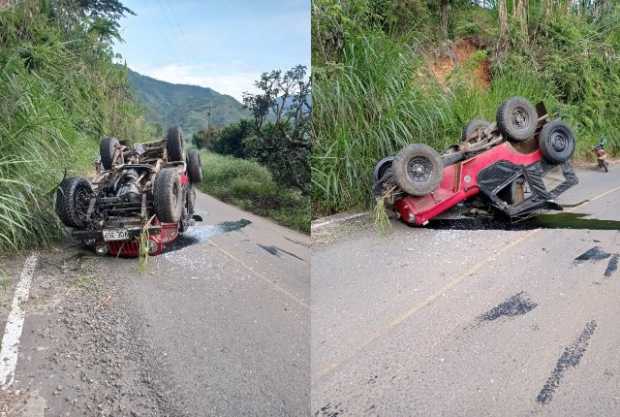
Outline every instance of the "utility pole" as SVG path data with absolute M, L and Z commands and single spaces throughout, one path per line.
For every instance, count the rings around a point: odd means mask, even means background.
M 211 111 L 213 107 L 210 103 L 208 106 L 207 104 L 206 123 L 206 129 L 204 130 L 208 131 L 209 129 L 209 124 L 211 113 Z

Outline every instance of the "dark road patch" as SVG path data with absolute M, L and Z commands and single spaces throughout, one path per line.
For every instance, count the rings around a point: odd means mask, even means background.
M 280 253 L 284 253 L 297 259 L 301 261 L 304 261 L 304 259 L 298 256 L 293 253 L 277 247 L 275 246 L 269 246 L 265 245 L 257 244 L 257 246 L 266 251 L 272 255 L 279 257 L 280 257 Z
M 524 221 L 523 224 L 538 228 L 561 229 L 596 230 L 620 230 L 620 221 L 614 220 L 608 220 L 592 218 L 584 218 L 591 214 L 583 213 L 559 212 L 561 213 L 550 213 L 538 215 Z
M 492 321 L 504 317 L 511 317 L 525 314 L 537 307 L 537 303 L 533 302 L 524 291 L 510 297 L 500 304 L 478 317 L 480 321 Z
M 499 217 L 495 217 L 487 215 L 469 216 L 453 219 L 435 219 L 431 220 L 427 227 L 432 229 L 465 230 L 497 230 L 516 231 L 531 230 L 540 228 L 549 229 L 601 230 L 620 230 L 620 221 L 591 218 L 585 218 L 591 214 L 585 213 L 577 213 L 562 212 L 558 213 L 547 213 L 512 221 Z
M 611 277 L 612 274 L 617 271 L 618 267 L 618 263 L 620 255 L 618 254 L 614 254 L 609 260 L 608 264 L 604 273 L 605 278 L 606 277 Z
M 206 242 L 211 238 L 226 233 L 240 230 L 253 222 L 246 219 L 242 219 L 238 221 L 228 221 L 220 223 L 216 225 L 201 225 L 192 227 L 173 242 L 165 246 L 164 253 L 174 252 L 193 245 Z
M 293 243 L 301 246 L 308 247 L 309 245 L 307 244 L 294 239 L 284 236 L 284 240 L 285 239 Z
M 253 223 L 249 220 L 243 218 L 238 221 L 227 221 L 220 223 L 216 225 L 223 233 L 227 232 L 236 231 L 241 229 Z
M 315 412 L 314 417 L 337 417 L 344 416 L 344 410 L 339 403 L 334 405 L 330 403 L 325 404 L 327 405 L 322 406 L 319 410 Z
M 589 341 L 597 326 L 596 321 L 591 321 L 586 324 L 584 329 L 576 341 L 571 345 L 566 348 L 558 360 L 556 365 L 551 375 L 538 395 L 536 399 L 537 402 L 544 405 L 550 402 L 562 379 L 567 369 L 576 367 L 579 363 L 589 345 Z
M 574 259 L 575 263 L 580 263 L 588 261 L 594 262 L 608 258 L 612 255 L 605 251 L 598 246 L 594 246 Z

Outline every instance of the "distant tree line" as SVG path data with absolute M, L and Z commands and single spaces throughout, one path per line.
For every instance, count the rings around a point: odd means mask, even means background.
M 304 193 L 308 193 L 310 188 L 310 150 L 311 84 L 305 66 L 299 65 L 287 71 L 276 70 L 262 74 L 255 84 L 259 90 L 257 94 L 244 93 L 243 101 L 246 108 L 250 110 L 253 117 L 222 129 L 208 128 L 194 134 L 192 140 L 195 146 L 219 153 L 247 159 L 253 159 L 268 167 L 279 183 L 298 188 Z

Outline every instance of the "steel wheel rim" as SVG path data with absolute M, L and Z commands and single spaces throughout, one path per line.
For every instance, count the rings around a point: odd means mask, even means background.
M 518 107 L 512 111 L 512 124 L 516 129 L 523 130 L 528 128 L 530 122 L 530 118 L 528 112 L 524 108 Z
M 569 145 L 569 139 L 567 135 L 560 129 L 552 131 L 550 138 L 550 143 L 552 147 L 555 151 L 560 152 L 566 150 Z
M 416 156 L 409 161 L 407 165 L 407 175 L 412 182 L 419 183 L 424 183 L 428 182 L 431 177 L 433 169 L 433 163 L 428 158 L 421 156 Z

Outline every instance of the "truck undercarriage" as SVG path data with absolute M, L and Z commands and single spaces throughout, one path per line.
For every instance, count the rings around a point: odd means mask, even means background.
M 441 155 L 426 145 L 416 144 L 407 146 L 395 157 L 384 158 L 375 166 L 373 191 L 376 198 L 382 198 L 392 205 L 398 217 L 406 223 L 412 225 L 425 225 L 432 219 L 457 206 L 470 205 L 473 209 L 483 207 L 502 214 L 512 220 L 521 219 L 542 210 L 562 210 L 555 200 L 559 195 L 578 182 L 569 160 L 575 148 L 575 138 L 569 127 L 561 120 L 550 120 L 542 102 L 535 108 L 523 98 L 516 97 L 508 100 L 498 109 L 497 122 L 491 123 L 481 120 L 472 120 L 465 129 L 461 143 L 451 147 Z M 563 177 L 562 181 L 550 190 L 545 186 L 544 176 L 558 167 Z
M 81 177 L 70 177 L 63 180 L 57 192 L 56 211 L 65 225 L 72 228 L 72 235 L 87 246 L 92 247 L 100 254 L 109 253 L 115 256 L 138 256 L 141 252 L 155 255 L 162 252 L 166 243 L 173 241 L 197 220 L 202 220 L 194 212 L 196 194 L 193 185 L 203 180 L 199 152 L 191 151 L 184 155 L 182 134 L 179 128 L 171 128 L 164 140 L 127 147 L 114 138 L 103 138 L 100 148 L 101 158 L 96 164 L 96 175 L 91 181 Z

